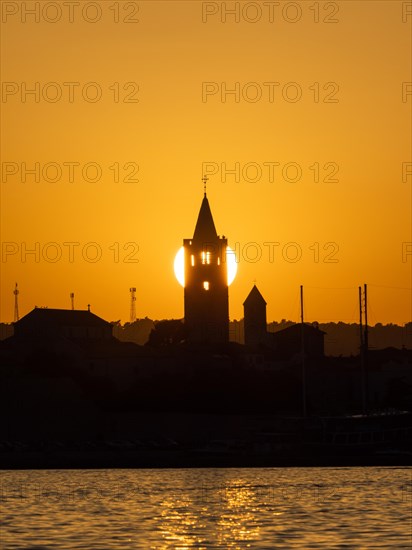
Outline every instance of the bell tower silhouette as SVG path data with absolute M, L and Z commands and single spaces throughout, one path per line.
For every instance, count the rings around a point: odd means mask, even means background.
M 207 178 L 203 178 L 205 188 L 203 199 L 192 239 L 184 239 L 183 243 L 184 251 L 184 275 L 185 279 L 184 294 L 184 312 L 188 341 L 192 343 L 205 344 L 226 343 L 229 338 L 228 280 L 226 255 L 227 239 L 217 235 L 211 211 L 206 193 L 206 184 Z
M 255 284 L 243 304 L 244 308 L 244 340 L 246 345 L 255 346 L 262 344 L 264 344 L 267 339 L 267 326 L 266 307 L 267 303 Z

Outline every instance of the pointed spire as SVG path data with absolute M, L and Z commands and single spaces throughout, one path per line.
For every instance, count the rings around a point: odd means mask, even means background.
M 266 302 L 264 299 L 262 295 L 256 286 L 255 284 L 252 289 L 248 295 L 243 305 L 244 305 L 251 302 L 256 303 L 261 303 L 263 302 L 266 306 Z
M 205 243 L 211 242 L 215 241 L 218 237 L 214 223 L 208 200 L 205 193 L 199 213 L 194 233 L 193 240 L 198 242 Z

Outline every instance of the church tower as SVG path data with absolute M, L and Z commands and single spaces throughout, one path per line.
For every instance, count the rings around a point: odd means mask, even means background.
M 251 346 L 258 346 L 266 341 L 267 335 L 266 302 L 255 284 L 243 304 L 244 308 L 244 330 L 245 344 Z
M 185 238 L 183 242 L 184 252 L 184 311 L 188 340 L 193 343 L 204 344 L 224 343 L 228 342 L 229 336 L 228 281 L 226 256 L 227 240 L 224 236 L 220 238 L 217 234 L 209 204 L 205 191 L 192 240 Z

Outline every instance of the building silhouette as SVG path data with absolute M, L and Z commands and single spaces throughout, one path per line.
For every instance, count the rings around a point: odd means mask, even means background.
M 243 304 L 244 310 L 244 341 L 247 346 L 258 346 L 267 342 L 267 335 L 266 302 L 255 284 Z
M 297 354 L 304 353 L 305 357 L 309 359 L 320 359 L 324 357 L 324 338 L 325 332 L 319 329 L 317 323 L 313 324 L 304 323 L 304 324 L 297 323 L 274 333 L 268 333 L 272 339 L 273 344 L 277 355 L 280 359 L 288 360 Z M 302 348 L 303 341 L 303 350 Z
M 318 323 L 310 324 L 295 324 L 272 333 L 267 331 L 266 310 L 266 302 L 255 284 L 243 304 L 244 308 L 244 341 L 246 345 L 255 348 L 262 347 L 271 348 L 278 359 L 287 360 L 303 352 L 307 358 L 318 359 L 324 357 L 324 338 L 325 332 L 319 329 Z
M 67 338 L 102 339 L 111 339 L 113 327 L 110 323 L 97 316 L 88 310 L 71 310 L 40 308 L 36 307 L 30 312 L 14 324 L 14 332 L 15 336 L 43 338 L 49 338 L 55 336 Z
M 184 275 L 185 279 L 184 294 L 184 313 L 187 338 L 189 342 L 199 344 L 228 343 L 229 334 L 228 284 L 226 255 L 227 238 L 218 236 L 207 197 L 205 192 L 198 217 L 193 238 L 183 240 L 184 254 Z

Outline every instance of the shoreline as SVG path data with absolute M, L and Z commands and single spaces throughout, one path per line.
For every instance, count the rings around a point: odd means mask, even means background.
M 361 466 L 395 466 L 412 467 L 412 451 L 394 451 L 358 454 L 352 453 L 339 453 L 321 454 L 308 452 L 297 454 L 292 452 L 279 454 L 271 453 L 249 453 L 241 454 L 223 453 L 219 454 L 205 453 L 194 451 L 128 452 L 119 453 L 111 452 L 67 452 L 63 453 L 49 452 L 32 452 L 16 453 L 12 452 L 0 454 L 0 470 L 61 469 L 93 469 L 124 468 L 129 469 L 174 468 L 226 468 L 235 467 L 239 468 L 278 467 L 330 467 Z

